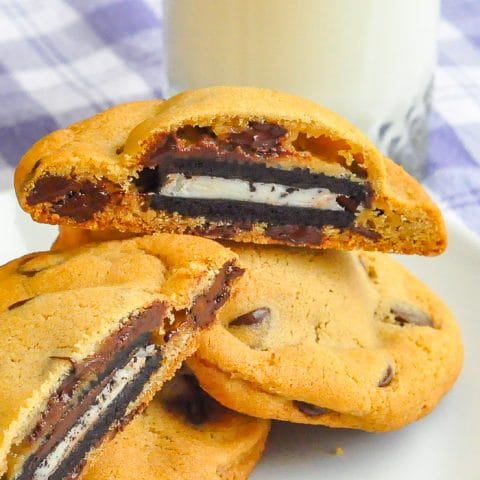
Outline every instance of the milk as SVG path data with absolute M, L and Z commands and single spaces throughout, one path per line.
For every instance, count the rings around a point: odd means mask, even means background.
M 429 91 L 435 59 L 435 30 L 439 12 L 439 0 L 165 0 L 164 23 L 167 66 L 166 71 L 167 94 L 171 95 L 185 89 L 224 84 L 262 86 L 290 92 L 316 101 L 345 116 L 363 130 L 385 151 L 393 155 L 423 155 L 425 120 L 429 105 Z

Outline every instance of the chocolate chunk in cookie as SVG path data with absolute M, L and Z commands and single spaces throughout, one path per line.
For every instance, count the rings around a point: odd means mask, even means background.
M 297 409 L 303 413 L 308 416 L 314 417 L 322 415 L 329 413 L 329 410 L 309 403 L 300 401 L 293 401 L 294 405 Z
M 401 326 L 408 324 L 419 326 L 435 327 L 431 316 L 424 312 L 414 307 L 395 306 L 391 309 L 391 313 L 393 314 L 395 322 Z
M 271 313 L 271 309 L 267 307 L 263 307 L 251 311 L 245 314 L 239 316 L 229 323 L 229 326 L 247 326 L 256 325 L 263 322 L 266 319 L 270 317 Z
M 379 388 L 380 387 L 385 387 L 389 385 L 393 379 L 395 374 L 393 367 L 389 364 L 383 376 L 378 383 Z

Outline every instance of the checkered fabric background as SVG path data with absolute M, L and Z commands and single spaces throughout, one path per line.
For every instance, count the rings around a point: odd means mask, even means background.
M 162 23 L 160 0 L 0 0 L 0 190 L 11 188 L 13 169 L 21 155 L 33 142 L 53 129 L 60 128 L 119 102 L 161 96 L 160 82 L 162 69 L 161 33 Z M 427 173 L 424 182 L 435 194 L 445 208 L 455 211 L 471 229 L 480 234 L 480 0 L 443 0 L 441 24 L 439 30 L 439 58 L 434 90 L 434 105 L 430 128 L 430 148 Z

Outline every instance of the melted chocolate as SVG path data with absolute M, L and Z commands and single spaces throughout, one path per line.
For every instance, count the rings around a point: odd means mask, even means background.
M 129 354 L 131 350 L 137 347 L 138 341 L 142 342 L 146 333 L 148 337 L 151 332 L 159 328 L 165 317 L 167 307 L 162 303 L 155 303 L 138 315 L 131 317 L 127 323 L 104 341 L 97 352 L 80 363 L 73 363 L 72 372 L 65 378 L 55 394 L 50 399 L 41 420 L 34 429 L 29 438 L 30 441 L 34 441 L 43 436 L 62 416 L 65 406 L 65 400 L 71 396 L 81 382 L 95 375 L 107 375 L 117 368 L 115 364 L 124 360 L 124 356 Z M 111 360 L 119 353 L 124 354 L 115 362 Z
M 65 378 L 56 392 L 50 399 L 40 421 L 23 443 L 30 445 L 39 444 L 32 454 L 24 462 L 22 473 L 17 480 L 32 478 L 33 473 L 50 452 L 65 436 L 83 414 L 91 407 L 100 392 L 111 379 L 117 370 L 125 366 L 129 361 L 137 349 L 150 343 L 152 332 L 158 330 L 165 317 L 166 307 L 163 303 L 157 302 L 139 314 L 130 318 L 127 323 L 103 342 L 96 354 L 78 364 L 68 359 L 72 365 L 72 369 L 69 375 Z M 148 366 L 133 383 L 139 383 L 143 386 L 153 372 L 148 371 Z M 158 350 L 153 358 L 158 359 L 157 369 L 161 359 L 161 354 Z M 72 461 L 71 454 L 65 461 Z M 149 372 L 147 380 L 144 372 Z M 121 415 L 114 419 L 120 421 Z M 131 397 L 127 404 L 136 397 Z M 89 450 L 91 446 L 84 451 Z
M 194 425 L 199 425 L 205 423 L 209 418 L 209 414 L 213 407 L 213 401 L 200 387 L 196 378 L 190 374 L 178 373 L 172 384 L 178 385 L 173 395 L 168 398 L 162 398 L 162 403 L 169 411 L 174 412 L 183 416 L 185 420 Z
M 118 431 L 132 419 L 133 415 L 125 415 L 129 405 L 133 401 L 142 393 L 144 387 L 161 364 L 162 359 L 161 355 L 158 351 L 156 355 L 148 358 L 145 366 L 135 380 L 127 385 L 122 392 L 109 407 L 106 412 L 89 430 L 83 439 L 62 463 L 49 480 L 68 480 L 77 478 L 86 463 L 86 456 L 88 452 L 100 444 L 106 436 L 114 434 L 111 431 L 113 425 L 114 431 Z M 138 413 L 146 407 L 143 405 L 133 413 Z M 24 480 L 20 478 L 17 480 Z
M 239 147 L 246 152 L 256 154 L 260 154 L 264 156 L 273 155 L 278 155 L 284 151 L 280 141 L 287 135 L 287 130 L 279 125 L 268 123 L 250 122 L 248 127 L 239 133 L 233 132 L 227 136 L 226 143 L 234 147 Z
M 133 357 L 138 349 L 151 344 L 152 333 L 158 330 L 166 315 L 166 305 L 160 302 L 156 302 L 139 314 L 131 317 L 120 329 L 105 340 L 95 354 L 80 363 L 75 363 L 71 358 L 61 358 L 70 362 L 72 366 L 71 372 L 63 381 L 55 393 L 50 399 L 40 421 L 23 443 L 24 448 L 30 448 L 34 451 L 24 462 L 22 472 L 16 480 L 28 480 L 42 462 L 96 400 L 99 394 L 113 377 L 116 371 L 124 367 Z M 129 383 L 108 409 L 106 414 L 90 427 L 86 435 L 63 461 L 51 478 L 61 480 L 77 477 L 84 464 L 86 454 L 103 440 L 112 427 L 119 428 L 134 416 L 124 417 L 129 404 L 138 397 L 151 376 L 161 365 L 161 353 L 157 346 L 154 355 L 147 357 L 146 365 L 134 381 Z M 204 327 L 212 321 L 216 311 L 227 299 L 231 284 L 235 278 L 242 274 L 243 270 L 228 262 L 222 268 L 209 291 L 197 297 L 193 305 L 189 318 L 193 319 L 198 327 Z M 187 413 L 192 423 L 200 423 L 205 416 L 199 402 L 191 402 Z M 165 335 L 166 342 L 172 337 Z
M 27 203 L 32 206 L 42 203 L 51 203 L 50 209 L 55 213 L 61 216 L 68 217 L 80 223 L 91 219 L 97 212 L 102 210 L 108 203 L 110 199 L 110 195 L 105 186 L 101 184 L 93 183 L 88 180 L 78 181 L 74 179 L 69 179 L 61 176 L 47 175 L 38 179 L 27 197 Z
M 315 173 L 306 168 L 295 168 L 288 170 L 269 166 L 263 163 L 248 161 L 244 158 L 238 160 L 238 147 L 231 151 L 221 149 L 219 141 L 210 131 L 195 131 L 187 135 L 188 139 L 194 141 L 184 145 L 175 137 L 164 138 L 160 148 L 148 163 L 152 168 L 143 168 L 135 182 L 138 190 L 145 195 L 146 202 L 151 209 L 175 213 L 188 217 L 203 217 L 208 222 L 222 222 L 222 226 L 197 227 L 191 232 L 226 239 L 234 237 L 239 231 L 250 230 L 253 223 L 266 223 L 270 227 L 266 234 L 278 239 L 290 236 L 290 243 L 304 243 L 319 244 L 321 237 L 320 229 L 326 225 L 341 228 L 351 227 L 361 204 L 367 207 L 371 202 L 372 190 L 368 182 L 361 183 L 345 178 L 334 177 L 319 173 Z M 250 182 L 250 190 L 255 191 L 254 183 L 269 183 L 287 186 L 289 192 L 309 188 L 323 188 L 340 195 L 337 203 L 346 210 L 340 211 L 284 206 L 277 206 L 261 203 L 223 199 L 192 199 L 177 197 L 163 196 L 160 192 L 169 174 L 180 173 L 186 177 L 205 176 L 229 179 L 239 179 Z M 376 233 L 368 231 L 364 233 L 371 237 Z M 310 238 L 304 241 L 304 237 Z
M 344 195 L 340 195 L 336 200 L 338 204 L 346 210 L 352 213 L 355 213 L 358 207 L 360 202 L 356 199 Z
M 266 235 L 273 239 L 277 240 L 286 241 L 293 244 L 320 244 L 322 239 L 321 229 L 312 226 L 290 225 L 285 225 L 283 226 L 271 226 L 266 229 Z
M 157 140 L 157 144 L 153 150 L 146 155 L 142 162 L 146 166 L 152 167 L 161 164 L 164 157 L 174 153 L 176 157 L 188 155 L 203 156 L 214 156 L 220 158 L 228 158 L 238 160 L 251 160 L 258 156 L 278 156 L 287 152 L 280 142 L 287 134 L 287 130 L 278 125 L 268 123 L 250 122 L 248 127 L 242 131 L 229 133 L 225 138 L 218 138 L 210 128 L 206 128 L 187 126 L 174 133 L 161 135 Z M 292 156 L 296 152 L 289 152 Z
M 360 165 L 360 163 L 355 160 L 356 161 L 353 161 L 349 168 L 354 174 L 361 178 L 367 178 L 368 174 L 367 169 Z
M 233 225 L 211 225 L 207 223 L 203 225 L 199 225 L 192 228 L 185 232 L 193 235 L 197 235 L 210 237 L 220 239 L 227 240 L 231 239 L 237 235 L 242 231 L 248 231 L 252 229 L 252 223 L 247 221 L 240 221 Z
M 217 276 L 211 289 L 207 292 L 197 297 L 194 302 L 190 314 L 195 324 L 201 328 L 208 326 L 215 318 L 217 310 L 225 303 L 228 298 L 233 281 L 244 273 L 244 270 L 236 266 L 231 262 L 227 262 L 222 268 Z

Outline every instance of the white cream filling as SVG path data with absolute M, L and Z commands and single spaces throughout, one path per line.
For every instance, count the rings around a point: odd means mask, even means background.
M 313 208 L 324 210 L 345 211 L 336 201 L 337 197 L 341 195 L 324 188 L 314 188 L 296 189 L 280 184 L 257 182 L 250 182 L 240 179 L 230 179 L 208 176 L 196 176 L 188 178 L 180 173 L 167 174 L 165 184 L 158 190 L 161 195 L 172 197 L 196 199 L 215 199 L 232 200 L 266 204 L 276 206 L 283 206 Z
M 33 480 L 47 480 L 55 472 L 62 462 L 72 451 L 90 429 L 107 411 L 109 407 L 121 393 L 127 384 L 134 380 L 144 367 L 146 362 L 146 357 L 153 355 L 155 351 L 155 345 L 148 345 L 150 346 L 140 348 L 126 366 L 116 371 L 111 380 L 104 388 L 97 397 L 95 402 L 79 419 L 73 428 L 69 431 L 65 437 L 49 454 L 43 461 L 36 470 L 33 476 Z

